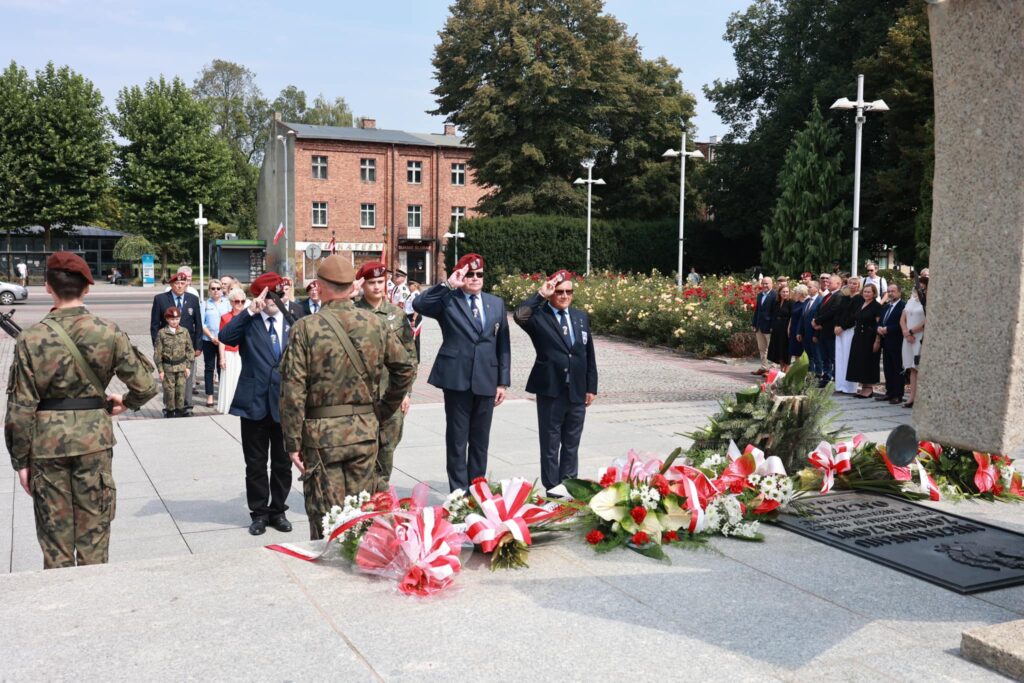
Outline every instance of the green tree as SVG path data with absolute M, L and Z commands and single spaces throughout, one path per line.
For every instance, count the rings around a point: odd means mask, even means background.
M 692 116 L 693 100 L 676 82 L 678 71 L 663 61 L 643 61 L 636 40 L 615 17 L 605 14 L 601 0 L 455 0 L 432 59 L 438 86 L 434 90 L 438 107 L 430 113 L 439 114 L 460 127 L 473 150 L 472 161 L 478 182 L 491 190 L 479 207 L 491 214 L 541 213 L 578 215 L 584 208 L 585 194 L 572 188 L 572 180 L 580 174 L 580 161 L 595 158 L 599 172 L 624 180 L 608 194 L 614 207 L 627 207 L 625 180 L 632 173 L 650 173 L 654 181 L 667 172 L 647 166 L 652 147 L 659 155 L 678 135 L 680 120 Z M 650 186 L 653 192 L 668 182 Z
M 283 89 L 271 105 L 273 110 L 280 114 L 282 120 L 286 122 L 304 122 L 307 110 L 307 98 L 305 92 L 292 85 L 288 85 Z
M 336 97 L 332 103 L 321 93 L 314 100 L 309 109 L 304 112 L 301 122 L 314 125 L 349 127 L 353 126 L 353 116 L 351 110 L 343 97 Z
M 844 204 L 849 184 L 841 171 L 842 160 L 838 131 L 825 121 L 816 99 L 803 130 L 797 133 L 786 155 L 777 183 L 779 196 L 773 208 L 771 223 L 766 227 L 763 238 L 764 248 L 762 264 L 774 273 L 794 274 L 807 270 L 819 272 L 834 259 L 845 254 L 848 242 L 843 237 L 851 215 Z
M 230 199 L 237 191 L 238 180 L 232 168 L 232 153 L 226 141 L 214 133 L 209 109 L 196 99 L 179 77 L 169 81 L 161 77 L 146 84 L 123 89 L 118 96 L 114 126 L 118 135 L 128 141 L 117 154 L 118 186 L 126 227 L 134 233 L 144 236 L 160 249 L 165 271 L 171 255 L 180 256 L 194 229 L 193 222 L 198 203 L 203 203 L 212 218 L 230 212 Z
M 154 246 L 144 237 L 136 235 L 126 235 L 118 240 L 113 249 L 113 256 L 115 260 L 133 262 L 141 260 L 142 254 L 154 253 Z
M 210 108 L 215 131 L 245 158 L 246 163 L 259 165 L 268 134 L 270 107 L 255 82 L 256 74 L 242 65 L 223 60 L 216 59 L 203 69 L 193 86 L 194 95 Z
M 26 200 L 29 187 L 35 184 L 31 177 L 31 143 L 33 131 L 34 92 L 33 83 L 26 70 L 12 61 L 0 75 L 0 227 L 10 229 L 22 227 L 32 222 Z

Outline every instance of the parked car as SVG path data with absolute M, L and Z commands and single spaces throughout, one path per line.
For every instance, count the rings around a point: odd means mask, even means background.
M 18 301 L 22 301 L 26 300 L 28 296 L 28 289 L 17 284 L 4 282 L 0 282 L 0 305 L 8 306 Z

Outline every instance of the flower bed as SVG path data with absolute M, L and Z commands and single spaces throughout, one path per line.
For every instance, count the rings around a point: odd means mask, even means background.
M 649 275 L 629 275 L 607 272 L 593 274 L 588 278 L 576 275 L 574 305 L 589 313 L 594 331 L 620 335 L 652 344 L 668 346 L 704 356 L 739 353 L 744 355 L 753 347 L 745 338 L 749 333 L 755 293 L 752 285 L 730 277 L 706 277 L 698 287 L 686 287 L 679 293 L 674 280 L 655 272 Z M 505 299 L 510 308 L 536 293 L 543 282 L 544 274 L 505 276 L 494 285 L 493 292 Z

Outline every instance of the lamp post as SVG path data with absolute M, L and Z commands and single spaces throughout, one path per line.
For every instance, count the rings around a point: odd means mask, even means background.
M 465 238 L 465 233 L 459 231 L 459 224 L 460 214 L 455 214 L 455 225 L 454 232 L 446 232 L 444 235 L 445 238 L 450 238 L 454 237 L 455 241 L 454 250 L 454 259 L 453 263 L 457 263 L 459 258 L 458 255 L 458 240 L 460 237 Z
M 591 266 L 591 234 L 592 212 L 592 187 L 595 185 L 606 185 L 604 179 L 594 179 L 592 174 L 594 163 L 591 159 L 582 163 L 582 166 L 587 169 L 587 179 L 580 178 L 574 179 L 574 184 L 578 185 L 587 184 L 587 224 L 586 247 L 586 276 L 590 276 Z
M 680 174 L 680 196 L 678 250 L 677 277 L 677 286 L 679 291 L 683 291 L 684 235 L 684 215 L 685 193 L 685 170 L 687 157 L 704 159 L 703 155 L 698 149 L 691 152 L 686 152 L 686 140 L 687 134 L 685 128 L 682 133 L 680 152 L 669 148 L 662 154 L 663 158 L 674 158 L 679 157 L 681 161 Z
M 194 220 L 194 224 L 198 227 L 199 233 L 199 288 L 198 290 L 201 296 L 205 296 L 204 279 L 204 256 L 203 229 L 208 223 L 207 219 L 203 217 L 203 206 L 200 202 L 198 206 L 198 217 Z
M 873 111 L 884 112 L 890 110 L 884 101 L 880 99 L 872 102 L 865 102 L 863 97 L 864 87 L 864 74 L 859 74 L 857 78 L 857 101 L 852 101 L 844 97 L 837 100 L 831 105 L 830 109 L 856 109 L 855 124 L 856 128 L 855 145 L 855 168 L 853 210 L 852 245 L 852 254 L 851 275 L 856 276 L 858 271 L 859 224 L 860 183 L 861 169 L 862 128 L 866 119 L 864 115 L 866 111 Z
M 287 178 L 288 168 L 288 143 L 285 135 L 278 134 L 276 137 L 282 144 L 284 151 L 283 163 L 284 165 L 283 175 L 284 185 L 284 220 L 282 221 L 284 225 L 284 239 L 285 243 L 284 254 L 284 275 L 291 278 L 291 273 L 289 253 L 289 229 L 288 224 L 289 220 L 288 199 L 288 182 Z M 294 137 L 294 131 L 288 131 L 287 135 Z

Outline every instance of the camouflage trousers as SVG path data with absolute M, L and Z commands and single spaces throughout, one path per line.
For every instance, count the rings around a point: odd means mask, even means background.
M 310 527 L 310 539 L 315 540 L 323 538 L 322 518 L 335 505 L 341 506 L 346 495 L 356 495 L 363 491 L 375 492 L 377 476 L 376 470 L 377 440 L 326 448 L 304 448 L 302 454 L 305 472 L 302 477 L 305 507 Z
M 163 390 L 164 408 L 169 411 L 174 410 L 179 410 L 185 408 L 186 388 L 186 377 L 184 371 L 175 372 L 171 371 L 165 371 L 163 383 Z
M 108 559 L 110 528 L 116 510 L 116 490 L 111 471 L 112 449 L 85 455 L 52 459 L 39 459 L 31 461 L 31 482 L 37 537 L 43 553 L 45 569 L 107 563 Z
M 377 491 L 387 491 L 390 486 L 390 478 L 393 468 L 394 453 L 402 437 L 404 422 L 404 415 L 399 409 L 381 425 L 378 452 L 376 460 L 376 467 L 378 479 Z

